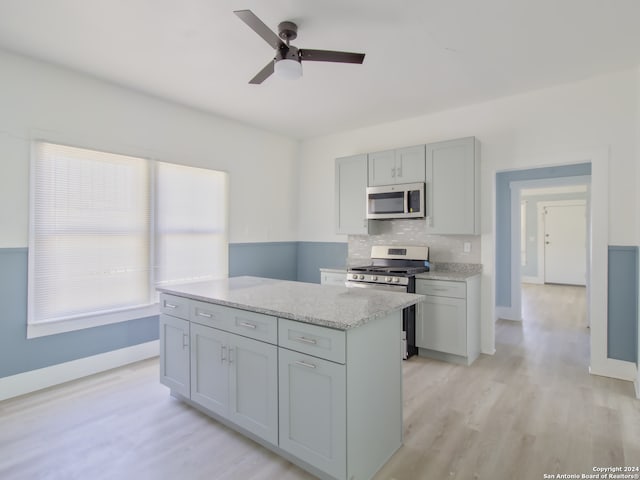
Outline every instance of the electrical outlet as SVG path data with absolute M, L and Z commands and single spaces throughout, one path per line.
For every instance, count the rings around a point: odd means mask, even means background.
M 466 253 L 470 253 L 471 251 L 471 242 L 464 242 L 463 245 L 463 252 Z

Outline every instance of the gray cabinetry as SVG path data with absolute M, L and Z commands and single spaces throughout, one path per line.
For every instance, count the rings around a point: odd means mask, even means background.
M 286 319 L 194 299 L 182 298 L 163 293 L 160 305 L 169 302 L 168 310 L 190 318 L 179 318 L 163 313 L 161 317 L 161 359 L 162 383 L 169 386 L 174 394 L 226 425 L 239 431 L 304 468 L 320 478 L 339 480 L 370 478 L 402 444 L 402 383 L 400 357 L 390 345 L 400 345 L 401 311 L 396 311 L 348 330 L 333 329 L 320 325 Z
M 373 186 L 421 182 L 425 182 L 425 145 L 421 145 L 410 147 L 372 153 L 368 154 L 368 185 Z
M 362 154 L 348 157 L 338 158 L 335 162 L 335 203 L 336 233 L 343 234 L 368 234 L 370 222 L 366 218 L 367 209 L 366 200 L 367 174 L 367 154 Z
M 229 409 L 229 370 L 227 362 L 229 334 L 216 329 L 193 323 L 191 329 L 191 399 L 213 412 L 226 416 Z
M 346 271 L 339 272 L 335 271 L 326 271 L 321 268 L 321 284 L 326 285 L 345 286 L 346 278 Z
M 165 314 L 161 314 L 159 323 L 160 329 L 160 382 L 179 394 L 188 396 L 190 387 L 189 371 L 189 321 Z
M 426 190 L 425 194 L 427 230 L 428 234 L 480 234 L 479 212 L 479 143 L 473 136 L 459 139 L 434 143 L 426 145 Z
M 416 279 L 416 293 L 426 295 L 426 300 L 417 305 L 416 326 L 416 344 L 419 348 L 419 355 L 466 364 L 470 364 L 478 357 L 480 344 L 479 329 L 479 275 L 462 282 Z
M 336 478 L 345 478 L 346 466 L 346 366 L 286 349 L 279 348 L 280 428 L 280 448 Z
M 278 443 L 277 376 L 277 346 L 197 324 L 191 323 L 191 400 L 220 415 L 260 437 L 274 444 Z

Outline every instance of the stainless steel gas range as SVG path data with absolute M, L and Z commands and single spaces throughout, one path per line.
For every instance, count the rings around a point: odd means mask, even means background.
M 382 290 L 415 293 L 415 275 L 429 270 L 429 252 L 427 246 L 373 246 L 371 253 L 371 264 L 348 268 L 346 287 L 363 288 L 369 288 Z M 415 343 L 415 306 L 403 309 L 403 339 L 402 352 L 405 359 L 418 353 Z

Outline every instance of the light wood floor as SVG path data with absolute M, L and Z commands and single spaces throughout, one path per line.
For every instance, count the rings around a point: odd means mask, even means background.
M 374 478 L 378 479 L 416 480 L 425 479 L 542 479 L 544 473 L 591 473 L 594 466 L 640 466 L 640 401 L 635 400 L 632 383 L 588 375 L 588 330 L 585 324 L 584 289 L 578 287 L 528 286 L 523 290 L 524 323 L 497 321 L 495 356 L 482 356 L 470 368 L 419 358 L 404 362 L 405 444 Z M 168 390 L 158 383 L 158 361 L 150 360 L 0 403 L 0 480 L 65 479 L 95 480 L 217 479 L 311 479 L 310 475 L 168 395 Z

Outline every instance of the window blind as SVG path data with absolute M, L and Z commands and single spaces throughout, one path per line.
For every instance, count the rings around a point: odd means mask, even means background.
M 164 163 L 157 163 L 156 174 L 156 239 L 155 246 L 156 268 L 155 277 L 158 284 L 167 284 L 206 280 L 226 277 L 228 273 L 227 206 L 227 174 L 223 172 Z
M 29 265 L 29 322 L 42 322 L 121 310 L 149 304 L 153 300 L 150 290 L 151 188 L 148 162 L 143 159 L 36 141 L 34 148 Z

